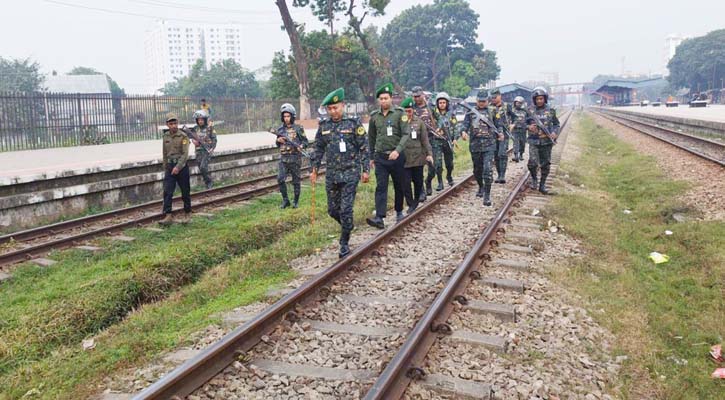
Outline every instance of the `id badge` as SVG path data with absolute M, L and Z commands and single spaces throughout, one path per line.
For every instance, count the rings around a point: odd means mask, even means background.
M 341 153 L 345 153 L 346 151 L 346 144 L 344 140 L 341 140 L 339 143 L 339 152 Z
M 411 138 L 413 139 L 417 139 L 417 134 L 416 130 L 411 130 Z
M 393 136 L 393 130 L 392 126 L 388 126 L 387 129 L 387 136 Z

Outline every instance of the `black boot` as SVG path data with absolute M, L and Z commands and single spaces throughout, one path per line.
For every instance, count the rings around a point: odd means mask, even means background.
M 529 187 L 530 189 L 534 190 L 538 190 L 538 186 L 537 171 L 536 169 L 530 169 L 531 181 Z
M 287 191 L 287 187 L 286 183 L 280 183 L 279 186 L 280 192 L 282 196 L 282 202 L 280 208 L 284 209 L 290 206 L 290 203 L 288 197 Z
M 384 229 L 385 227 L 383 219 L 377 216 L 373 217 L 375 218 L 367 218 L 366 221 L 370 226 L 380 229 Z
M 404 215 L 402 211 L 400 211 L 396 213 L 396 222 L 400 222 L 404 219 Z
M 453 186 L 454 184 L 454 182 L 452 177 L 449 173 L 447 176 L 447 182 L 449 186 Z
M 425 195 L 430 196 L 432 195 L 432 177 L 430 178 L 428 178 L 425 183 L 426 187 L 425 191 Z
M 339 243 L 340 243 L 339 257 L 341 259 L 345 257 L 350 254 L 349 242 L 350 236 L 350 232 L 344 231 L 341 234 L 341 235 Z
M 427 200 L 427 196 L 426 191 L 421 191 L 421 193 L 418 200 L 418 204 L 425 202 Z M 429 186 L 427 187 L 429 188 Z M 427 189 L 429 190 L 431 189 Z
M 478 191 L 477 192 L 476 197 L 483 197 L 483 193 L 484 191 L 483 186 L 479 185 Z
M 548 196 L 549 192 L 546 188 L 545 184 L 548 176 L 542 173 L 541 180 L 540 180 L 538 189 L 540 193 L 541 193 Z
M 294 189 L 294 198 L 292 207 L 296 209 L 298 206 L 300 195 L 300 186 L 295 186 Z
M 491 186 L 487 184 L 483 191 L 483 202 L 484 206 L 491 206 L 492 204 L 490 197 Z
M 442 191 L 444 188 L 443 183 L 442 174 L 437 174 L 437 178 L 438 186 L 436 187 L 436 191 Z
M 497 178 L 493 181 L 496 183 L 502 183 L 500 182 L 501 178 L 500 163 L 500 159 L 496 157 L 494 160 L 494 166 L 497 174 Z
M 499 179 L 498 182 L 505 185 L 506 181 L 505 177 L 507 166 L 507 159 L 499 159 L 500 165 L 499 171 L 500 171 L 499 175 Z

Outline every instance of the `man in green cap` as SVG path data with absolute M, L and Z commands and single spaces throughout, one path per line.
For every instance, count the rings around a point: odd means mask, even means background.
M 328 214 L 342 226 L 339 255 L 341 259 L 350 253 L 349 244 L 350 234 L 354 227 L 353 222 L 353 210 L 357 187 L 362 175 L 363 184 L 369 181 L 369 155 L 367 135 L 361 121 L 357 118 L 345 117 L 344 112 L 344 89 L 340 88 L 327 95 L 321 104 L 326 108 L 328 117 L 320 121 L 315 140 L 315 152 L 312 158 L 313 171 L 311 175 L 312 183 L 316 181 L 318 172 L 324 156 L 326 163 L 325 185 L 328 207 Z
M 403 109 L 392 107 L 393 84 L 386 84 L 377 89 L 376 94 L 380 108 L 371 112 L 369 124 L 370 166 L 375 169 L 376 180 L 375 203 L 375 217 L 365 219 L 369 225 L 384 230 L 384 220 L 387 210 L 387 195 L 389 178 L 392 177 L 394 189 L 394 205 L 397 221 L 403 220 L 404 174 L 405 157 L 403 151 L 409 138 L 408 118 Z
M 167 129 L 164 130 L 162 141 L 163 147 L 164 185 L 163 183 L 163 213 L 166 215 L 160 224 L 165 225 L 169 225 L 173 222 L 172 211 L 172 199 L 177 183 L 181 191 L 185 214 L 181 222 L 185 223 L 189 221 L 189 216 L 191 212 L 190 179 L 189 169 L 187 164 L 189 145 L 189 139 L 184 133 L 179 130 L 178 119 L 175 114 L 168 114 L 166 120 Z
M 412 97 L 407 97 L 401 104 L 408 118 L 408 124 L 410 128 L 410 137 L 406 144 L 404 151 L 405 157 L 405 174 L 404 191 L 406 203 L 408 204 L 408 214 L 411 214 L 417 207 L 420 201 L 421 197 L 425 195 L 423 186 L 424 178 L 424 166 L 433 164 L 432 149 L 429 140 L 426 126 L 420 117 L 415 114 L 413 107 L 414 101 Z M 411 182 L 414 188 L 411 191 Z

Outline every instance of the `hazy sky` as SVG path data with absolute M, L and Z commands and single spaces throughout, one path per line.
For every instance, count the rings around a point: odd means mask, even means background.
M 541 78 L 543 72 L 559 72 L 561 82 L 587 81 L 599 73 L 619 74 L 624 68 L 635 73 L 661 73 L 664 61 L 664 39 L 670 32 L 696 36 L 725 27 L 725 0 L 672 1 L 658 0 L 598 0 L 537 0 L 491 1 L 471 0 L 471 6 L 482 17 L 478 35 L 485 47 L 496 51 L 502 68 L 501 83 Z M 144 77 L 144 35 L 157 18 L 226 22 L 235 21 L 243 27 L 244 67 L 254 70 L 270 63 L 274 51 L 289 48 L 288 37 L 280 28 L 281 22 L 274 0 L 22 0 L 5 9 L 3 22 L 0 26 L 0 57 L 29 58 L 41 63 L 45 72 L 56 70 L 63 74 L 76 65 L 89 66 L 108 73 L 130 94 L 148 91 Z M 392 0 L 386 16 L 375 19 L 366 18 L 366 23 L 382 26 L 403 10 L 415 4 L 433 1 Z M 293 17 L 311 28 L 321 28 L 321 24 L 307 10 L 293 10 Z M 63 6 L 58 2 L 117 11 L 113 13 Z M 135 16 L 122 13 L 143 14 Z

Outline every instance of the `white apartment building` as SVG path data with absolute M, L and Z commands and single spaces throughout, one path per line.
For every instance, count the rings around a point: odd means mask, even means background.
M 687 37 L 676 34 L 669 34 L 665 39 L 665 44 L 663 54 L 664 67 L 662 68 L 662 72 L 664 76 L 669 75 L 669 71 L 667 67 L 668 63 L 674 56 L 676 52 L 676 49 Z
M 242 65 L 242 50 L 241 29 L 234 25 L 197 25 L 164 21 L 159 21 L 151 30 L 146 33 L 145 43 L 146 63 L 145 70 L 147 83 L 150 91 L 156 93 L 166 84 L 189 74 L 193 65 L 200 59 L 204 60 L 207 69 L 213 64 L 231 58 Z

